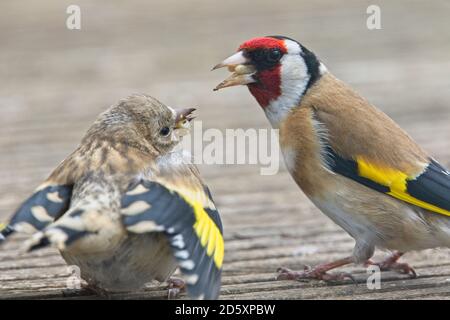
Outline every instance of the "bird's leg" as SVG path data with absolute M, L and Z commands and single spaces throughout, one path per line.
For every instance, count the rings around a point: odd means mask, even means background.
M 293 271 L 289 269 L 285 268 L 280 268 L 276 271 L 278 272 L 277 280 L 291 280 L 314 279 L 328 281 L 341 281 L 347 279 L 355 280 L 351 274 L 342 272 L 329 274 L 328 271 L 354 262 L 353 257 L 347 257 L 342 259 L 334 261 L 330 263 L 320 264 L 312 268 L 306 266 L 303 271 Z
M 168 299 L 172 299 L 177 298 L 180 292 L 184 290 L 186 285 L 184 280 L 179 278 L 173 277 L 172 277 L 167 281 L 168 283 Z
M 366 263 L 366 267 L 368 265 L 375 265 L 379 267 L 381 271 L 390 271 L 388 270 L 396 271 L 401 273 L 408 274 L 413 278 L 417 277 L 415 270 L 406 263 L 401 263 L 397 262 L 398 260 L 404 253 L 396 251 L 395 251 L 391 254 L 385 259 L 380 262 L 377 263 L 370 260 L 369 259 Z

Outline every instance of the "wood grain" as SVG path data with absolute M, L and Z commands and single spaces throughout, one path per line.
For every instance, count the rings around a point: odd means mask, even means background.
M 444 165 L 450 166 L 450 42 L 450 6 L 443 1 L 376 1 L 382 11 L 382 30 L 368 31 L 365 24 L 368 1 L 348 0 L 343 7 L 330 0 L 313 1 L 279 0 L 276 6 L 270 0 L 258 1 L 258 5 L 237 0 L 195 3 L 196 10 L 192 10 L 194 1 L 160 1 L 130 0 L 125 7 L 118 1 L 96 3 L 86 0 L 77 0 L 82 10 L 82 31 L 70 31 L 65 28 L 65 9 L 72 1 L 62 0 L 2 0 L 0 4 L 0 38 L 2 42 L 0 53 L 0 202 L 0 218 L 5 220 L 59 162 L 74 149 L 97 114 L 123 96 L 136 92 L 147 92 L 173 107 L 195 106 L 204 128 L 269 128 L 268 122 L 245 88 L 227 89 L 214 94 L 211 89 L 227 75 L 223 71 L 209 72 L 211 67 L 233 52 L 240 43 L 250 37 L 278 33 L 296 38 L 317 54 L 334 74 L 350 84 L 407 130 L 421 145 Z M 354 273 L 357 283 L 346 281 L 342 283 L 275 281 L 275 270 L 281 266 L 297 269 L 351 254 L 353 240 L 315 208 L 295 185 L 282 164 L 276 176 L 260 176 L 259 165 L 200 165 L 201 170 L 213 193 L 224 222 L 226 248 L 221 299 L 450 299 L 450 250 L 446 249 L 407 253 L 403 259 L 416 268 L 420 278 L 413 279 L 391 272 L 383 273 L 381 290 L 369 290 L 365 283 L 368 275 L 362 266 L 351 266 L 342 269 Z M 53 248 L 22 255 L 19 250 L 24 236 L 15 236 L 0 249 L 0 299 L 95 299 L 102 298 L 85 291 L 68 291 L 65 284 L 70 273 L 61 257 Z M 139 292 L 113 294 L 112 299 L 165 299 L 165 285 L 154 283 Z M 386 253 L 378 252 L 377 259 Z

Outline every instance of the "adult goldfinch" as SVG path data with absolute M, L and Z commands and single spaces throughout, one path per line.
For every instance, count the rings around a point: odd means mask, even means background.
M 356 240 L 352 256 L 301 271 L 294 271 L 284 268 L 278 270 L 280 279 L 318 278 L 327 279 L 346 278 L 346 274 L 327 274 L 329 270 L 351 263 L 369 263 L 376 247 L 393 251 L 392 255 L 378 264 L 382 269 L 395 269 L 415 276 L 415 271 L 406 264 L 397 262 L 398 258 L 406 251 L 440 247 L 450 247 L 450 179 L 449 172 L 414 142 L 410 136 L 385 114 L 373 106 L 344 83 L 334 77 L 312 52 L 293 39 L 281 36 L 269 36 L 252 39 L 243 43 L 236 53 L 217 65 L 214 69 L 227 66 L 234 73 L 214 90 L 235 85 L 246 85 L 265 113 L 272 126 L 280 130 L 280 145 L 287 168 L 300 188 L 319 209 L 350 234 Z
M 32 250 L 52 244 L 57 247 L 68 264 L 79 266 L 82 277 L 93 290 L 103 293 L 136 290 L 151 280 L 166 281 L 178 265 L 185 277 L 188 293 L 193 298 L 216 299 L 219 294 L 224 248 L 221 221 L 208 189 L 203 182 L 196 167 L 190 161 L 190 156 L 181 151 L 174 150 L 181 137 L 188 132 L 193 109 L 175 111 L 149 96 L 137 94 L 124 99 L 101 114 L 85 135 L 79 147 L 59 165 L 29 199 L 24 202 L 1 232 L 2 239 L 14 232 L 28 232 L 34 233 L 25 244 L 26 249 Z M 185 284 L 177 279 L 170 282 L 170 293 L 176 293 Z

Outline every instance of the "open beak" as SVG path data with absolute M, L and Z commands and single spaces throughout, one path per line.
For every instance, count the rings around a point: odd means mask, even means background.
M 254 75 L 256 74 L 256 70 L 253 65 L 250 64 L 248 59 L 244 55 L 242 51 L 239 51 L 215 66 L 212 70 L 214 70 L 225 67 L 228 67 L 228 70 L 233 73 L 213 89 L 215 91 L 227 87 L 235 86 L 240 85 L 245 85 L 256 82 Z
M 176 114 L 176 116 L 175 123 L 176 121 L 175 128 L 178 129 L 186 129 L 190 127 L 189 122 L 193 120 L 195 116 L 191 114 L 197 109 L 193 108 L 187 108 L 185 109 L 179 109 L 175 110 Z

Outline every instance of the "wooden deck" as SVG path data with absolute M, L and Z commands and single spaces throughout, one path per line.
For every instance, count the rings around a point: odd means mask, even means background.
M 97 114 L 120 98 L 134 92 L 146 92 L 173 106 L 196 106 L 204 128 L 268 128 L 268 123 L 245 88 L 231 89 L 213 93 L 212 88 L 224 78 L 225 71 L 209 72 L 210 68 L 233 51 L 240 42 L 256 35 L 283 34 L 296 38 L 318 54 L 331 71 L 354 87 L 393 118 L 443 164 L 450 166 L 450 7 L 445 1 L 377 1 L 382 11 L 382 30 L 368 31 L 365 24 L 368 1 L 351 0 L 339 5 L 333 0 L 311 1 L 261 1 L 251 4 L 237 0 L 223 2 L 165 1 L 158 4 L 144 0 L 95 2 L 85 0 L 69 1 L 26 1 L 4 0 L 0 4 L 0 143 L 0 219 L 6 219 L 19 204 L 76 145 Z M 276 176 L 261 176 L 257 165 L 201 165 L 201 170 L 214 195 L 224 223 L 226 244 L 222 299 L 450 299 L 450 250 L 444 249 L 408 253 L 403 259 L 416 268 L 420 277 L 412 280 L 394 273 L 383 273 L 380 290 L 368 290 L 365 281 L 368 275 L 363 267 L 342 268 L 354 272 L 357 282 L 336 283 L 275 281 L 275 271 L 280 265 L 296 269 L 348 255 L 353 248 L 353 240 L 316 209 L 295 185 L 284 168 Z M 0 298 L 98 298 L 83 292 L 66 292 L 66 282 L 69 272 L 63 260 L 53 248 L 22 256 L 17 249 L 24 237 L 15 237 L 0 249 Z M 82 8 L 82 31 L 65 30 L 66 7 L 74 2 Z M 112 297 L 142 299 L 165 298 L 164 285 L 153 284 L 143 291 L 116 295 Z

